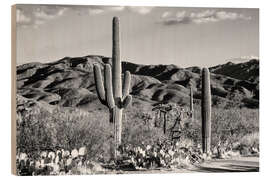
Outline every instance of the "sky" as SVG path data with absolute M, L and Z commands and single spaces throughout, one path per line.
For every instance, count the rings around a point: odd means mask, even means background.
M 32 62 L 50 62 L 55 61 L 67 56 L 72 57 L 79 57 L 89 55 L 101 55 L 111 57 L 112 49 L 112 19 L 115 15 L 120 18 L 121 43 L 121 57 L 123 61 L 128 61 L 139 64 L 173 64 L 183 67 L 198 66 L 203 67 L 207 67 L 225 63 L 229 61 L 240 61 L 259 57 L 259 9 L 245 8 L 247 9 L 221 8 L 199 8 L 177 7 L 168 7 L 112 6 L 77 6 L 55 5 L 17 5 L 16 9 L 17 35 L 17 64 L 22 64 Z

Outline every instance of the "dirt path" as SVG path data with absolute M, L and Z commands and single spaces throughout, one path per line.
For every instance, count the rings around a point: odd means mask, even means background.
M 238 157 L 240 158 L 228 159 L 218 159 L 206 161 L 203 163 L 195 167 L 192 167 L 184 169 L 180 169 L 170 170 L 166 169 L 150 170 L 128 171 L 124 171 L 120 172 L 120 174 L 124 173 L 125 174 L 129 174 L 148 173 L 146 174 L 153 173 L 180 173 L 201 172 L 211 173 L 228 172 L 258 172 L 259 170 L 259 157 Z
M 238 157 L 240 158 L 228 159 L 222 159 L 207 161 L 202 164 L 195 169 L 196 172 L 258 172 L 259 170 L 259 157 Z

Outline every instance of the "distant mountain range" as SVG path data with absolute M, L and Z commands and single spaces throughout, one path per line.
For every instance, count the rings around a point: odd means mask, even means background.
M 243 63 L 239 63 L 235 64 L 231 62 L 226 63 L 226 64 L 215 66 L 210 68 L 210 70 L 212 73 L 219 74 L 231 77 L 242 80 L 245 80 L 256 83 L 259 82 L 259 64 L 258 60 L 254 59 L 248 61 Z
M 97 62 L 102 68 L 105 63 L 111 63 L 111 58 L 100 56 L 86 56 L 73 58 L 67 57 L 51 63 L 30 63 L 17 66 L 17 97 L 24 102 L 28 100 L 40 103 L 45 106 L 54 106 L 59 105 L 65 107 L 74 107 L 89 110 L 93 107 L 97 107 L 101 106 L 97 98 L 94 81 L 93 72 L 93 64 Z M 123 71 L 128 70 L 132 73 L 131 92 L 134 100 L 133 103 L 138 103 L 151 105 L 162 102 L 174 102 L 186 106 L 189 102 L 189 86 L 191 83 L 193 91 L 195 104 L 200 104 L 201 89 L 200 68 L 196 67 L 182 68 L 175 65 L 141 65 L 123 61 L 122 66 Z M 223 108 L 240 107 L 255 108 L 259 108 L 259 61 L 253 59 L 247 62 L 235 64 L 231 62 L 221 65 L 210 67 L 211 77 L 212 102 L 213 106 Z

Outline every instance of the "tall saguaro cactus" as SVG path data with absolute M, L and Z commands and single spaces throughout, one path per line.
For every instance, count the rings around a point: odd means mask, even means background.
M 115 154 L 116 159 L 118 155 L 117 150 L 121 143 L 122 125 L 122 113 L 123 109 L 127 107 L 130 103 L 133 97 L 129 93 L 130 84 L 131 76 L 129 71 L 124 72 L 124 82 L 122 88 L 121 70 L 120 47 L 120 43 L 119 20 L 116 16 L 113 19 L 113 34 L 112 43 L 113 47 L 112 48 L 112 68 L 108 63 L 104 67 L 104 83 L 103 85 L 101 72 L 100 68 L 96 63 L 94 66 L 94 76 L 98 97 L 101 103 L 109 108 L 110 114 L 110 123 L 114 123 Z
M 193 94 L 192 85 L 190 85 L 190 107 L 191 117 L 193 121 L 194 112 L 193 103 Z
M 202 94 L 201 105 L 202 127 L 202 145 L 203 153 L 210 154 L 211 138 L 211 98 L 210 79 L 210 74 L 208 68 L 203 68 L 202 71 Z

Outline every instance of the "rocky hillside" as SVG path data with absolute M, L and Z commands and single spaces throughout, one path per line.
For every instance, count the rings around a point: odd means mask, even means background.
M 225 75 L 231 77 L 238 79 L 245 80 L 247 80 L 251 82 L 258 83 L 259 81 L 259 61 L 255 59 L 253 59 L 247 62 L 235 64 L 231 62 L 225 63 L 227 64 L 220 65 L 213 67 L 209 68 L 212 73 Z
M 110 58 L 99 56 L 86 56 L 73 58 L 67 57 L 51 63 L 31 63 L 17 66 L 17 95 L 24 98 L 33 100 L 49 106 L 54 106 L 59 105 L 65 107 L 75 107 L 90 110 L 94 107 L 102 106 L 97 99 L 93 74 L 93 64 L 96 63 L 102 65 L 105 63 L 111 63 Z M 196 104 L 200 103 L 200 95 L 201 91 L 200 74 L 201 69 L 198 67 L 182 68 L 174 65 L 141 65 L 128 62 L 122 62 L 123 70 L 128 70 L 132 73 L 131 93 L 134 98 L 133 104 L 143 104 L 152 105 L 161 102 L 174 102 L 184 105 L 189 103 L 189 84 L 191 84 L 194 92 L 194 99 Z M 237 64 L 229 63 L 210 68 L 211 74 L 211 87 L 213 96 L 212 100 L 214 106 L 225 108 L 236 107 L 258 108 L 259 104 L 259 64 L 257 60 L 252 60 L 246 63 Z

